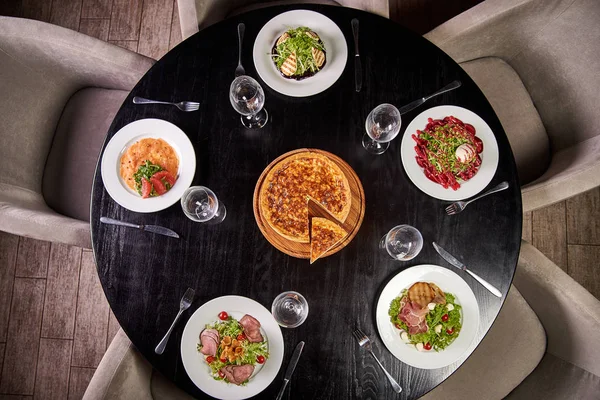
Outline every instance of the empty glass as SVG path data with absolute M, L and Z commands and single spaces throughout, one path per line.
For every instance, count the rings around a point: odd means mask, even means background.
M 268 114 L 264 108 L 265 97 L 263 89 L 256 80 L 246 75 L 243 75 L 238 77 L 231 83 L 229 95 L 230 101 L 234 109 L 241 114 L 241 123 L 248 129 L 261 128 L 268 122 Z
M 389 146 L 389 142 L 397 136 L 400 130 L 401 124 L 401 116 L 399 110 L 394 106 L 390 104 L 381 104 L 372 110 L 367 117 L 365 125 L 366 133 L 363 135 L 362 142 L 363 147 L 369 152 L 373 154 L 381 154 L 387 150 Z
M 273 302 L 271 312 L 277 323 L 281 326 L 287 328 L 294 328 L 300 326 L 306 319 L 308 315 L 309 309 L 307 301 L 300 293 L 293 291 L 287 291 L 278 295 Z
M 412 259 L 420 253 L 423 245 L 423 239 L 421 233 L 415 228 L 409 225 L 398 225 L 390 230 L 381 240 L 379 245 L 380 249 L 385 249 L 392 258 L 402 261 L 407 261 Z
M 192 186 L 185 191 L 181 199 L 181 205 L 185 215 L 193 221 L 211 224 L 217 224 L 223 221 L 226 215 L 226 209 L 223 203 L 219 201 L 216 195 L 210 189 L 203 186 Z

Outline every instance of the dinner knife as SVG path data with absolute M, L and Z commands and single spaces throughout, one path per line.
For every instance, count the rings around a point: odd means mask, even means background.
M 468 273 L 480 283 L 494 295 L 501 298 L 502 296 L 501 292 L 496 288 L 488 282 L 476 274 L 471 271 L 462 263 L 433 241 L 433 245 L 436 251 L 448 262 L 454 266 Z
M 293 353 L 285 373 L 284 377 L 284 381 L 282 386 L 275 400 L 279 400 L 281 399 L 294 371 L 302 352 L 305 342 L 301 340 L 297 345 Z
M 141 230 L 159 234 L 175 238 L 179 238 L 178 234 L 170 229 L 159 226 L 151 225 L 139 225 L 106 217 L 101 217 L 100 220 L 102 223 L 121 226 L 136 228 Z
M 361 62 L 359 54 L 358 40 L 359 34 L 359 23 L 358 19 L 354 18 L 351 22 L 353 32 L 355 47 L 355 88 L 356 92 L 360 92 L 362 85 L 362 69 Z

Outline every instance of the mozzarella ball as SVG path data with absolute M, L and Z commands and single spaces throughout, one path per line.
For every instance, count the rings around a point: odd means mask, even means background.
M 423 343 L 417 343 L 415 346 L 418 351 L 424 351 L 424 347 Z
M 435 333 L 440 334 L 442 330 L 442 326 L 443 325 L 439 324 L 434 328 Z
M 400 335 L 400 336 L 403 341 L 408 343 L 410 340 L 408 336 L 408 333 L 406 331 L 402 331 Z
M 434 310 L 436 305 L 436 303 L 429 303 L 428 305 L 428 309 L 430 310 Z
M 470 144 L 466 143 L 465 143 L 461 145 L 456 149 L 455 154 L 457 160 L 462 163 L 467 163 L 471 161 L 476 155 L 477 153 L 475 147 Z

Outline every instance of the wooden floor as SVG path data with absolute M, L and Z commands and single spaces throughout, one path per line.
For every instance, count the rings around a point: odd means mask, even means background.
M 110 310 L 99 282 L 91 251 L 33 240 L 0 232 L 0 400 L 34 398 L 43 400 L 80 398 L 118 328 L 118 324 Z M 0 0 L 0 14 L 41 20 L 73 29 L 157 59 L 181 41 L 176 0 Z M 597 262 L 600 257 L 600 188 L 524 216 L 523 236 L 596 296 L 600 299 L 600 269 Z M 390 0 L 390 15 L 392 19 L 421 34 L 482 0 Z

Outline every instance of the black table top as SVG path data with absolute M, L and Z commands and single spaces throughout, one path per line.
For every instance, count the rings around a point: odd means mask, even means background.
M 98 167 L 93 188 L 91 228 L 98 273 L 113 312 L 130 339 L 153 366 L 189 393 L 197 397 L 207 397 L 189 380 L 181 361 L 179 343 L 187 319 L 203 303 L 216 297 L 232 294 L 251 297 L 269 309 L 275 296 L 285 290 L 297 290 L 307 298 L 310 308 L 309 318 L 297 329 L 283 329 L 285 356 L 277 378 L 258 397 L 276 397 L 286 366 L 296 342 L 303 340 L 307 343 L 286 396 L 294 398 L 416 398 L 435 387 L 456 370 L 466 357 L 449 367 L 426 371 L 405 365 L 389 353 L 377 333 L 374 312 L 380 291 L 393 276 L 413 265 L 436 264 L 453 269 L 436 254 L 430 242 L 436 241 L 502 291 L 503 299 L 496 298 L 466 274 L 455 270 L 470 285 L 479 303 L 480 325 L 476 340 L 480 341 L 493 323 L 509 290 L 519 254 L 522 222 L 521 197 L 513 155 L 502 126 L 481 91 L 456 63 L 425 39 L 384 18 L 353 9 L 323 6 L 302 6 L 328 15 L 342 30 L 349 48 L 349 61 L 340 79 L 330 89 L 306 99 L 283 96 L 263 84 L 270 121 L 261 131 L 244 130 L 227 97 L 237 61 L 237 23 L 247 24 L 242 59 L 248 75 L 258 78 L 251 58 L 254 39 L 267 20 L 293 7 L 277 6 L 237 16 L 201 31 L 172 50 L 152 68 L 134 88 L 116 116 L 107 135 L 107 141 L 124 125 L 141 118 L 160 118 L 174 123 L 188 135 L 196 151 L 197 167 L 193 184 L 210 187 L 227 207 L 227 218 L 219 225 L 198 224 L 185 217 L 178 203 L 160 212 L 145 214 L 130 212 L 114 202 L 104 188 Z M 260 232 L 253 216 L 252 197 L 258 176 L 271 161 L 285 152 L 303 147 L 324 149 L 345 159 L 363 182 L 367 209 L 362 227 L 352 242 L 341 251 L 314 264 L 285 255 L 270 245 Z M 461 215 L 447 216 L 443 210 L 448 203 L 425 195 L 410 182 L 400 162 L 400 141 L 408 122 L 426 108 L 445 104 L 462 106 L 480 115 L 494 131 L 499 147 L 499 165 L 490 187 L 506 179 L 511 188 L 473 203 Z M 403 128 L 386 153 L 375 157 L 361 147 L 365 118 L 376 105 L 387 102 L 399 107 L 456 79 L 464 82 L 460 88 L 433 99 L 403 117 Z M 408 262 L 395 261 L 377 248 L 379 239 L 393 226 L 405 223 L 419 228 L 425 243 L 420 255 Z M 397 396 L 372 358 L 356 345 L 350 331 L 358 327 L 371 336 L 380 359 L 405 390 Z M 99 223 L 100 216 L 169 227 L 182 235 L 180 240 Z M 187 287 L 196 289 L 196 300 L 177 325 L 163 356 L 153 352 L 178 311 L 180 299 Z M 354 91 L 353 42 L 350 20 L 355 17 L 360 19 L 360 46 L 364 75 L 362 92 Z M 170 101 L 195 100 L 201 103 L 200 111 L 184 113 L 171 106 L 133 106 L 133 95 Z

